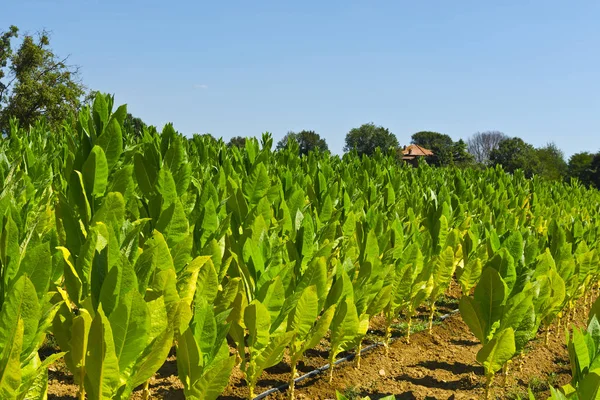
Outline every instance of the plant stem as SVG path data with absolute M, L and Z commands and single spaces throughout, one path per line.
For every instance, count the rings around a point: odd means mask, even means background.
M 82 366 L 80 370 L 79 382 L 78 399 L 81 400 L 85 400 L 85 391 L 84 384 L 85 370 L 85 366 Z
M 357 351 L 356 358 L 355 367 L 358 369 L 360 369 L 361 358 L 362 340 L 359 343 Z
M 389 343 L 391 336 L 391 328 L 390 323 L 387 323 L 386 330 L 385 338 L 384 343 L 386 356 L 387 355 L 389 354 Z
M 332 357 L 330 360 L 329 377 L 328 383 L 332 383 L 333 377 L 334 364 L 334 360 Z
M 549 346 L 550 328 L 550 326 L 547 326 L 546 332 L 545 335 L 544 344 L 547 348 Z
M 491 398 L 491 388 L 494 376 L 493 375 L 488 375 L 487 377 L 485 389 L 485 398 L 486 400 L 490 400 Z
M 407 344 L 410 344 L 410 342 L 411 326 L 412 320 L 410 315 L 408 316 L 407 327 L 407 337 L 406 335 Z
M 432 303 L 431 308 L 430 306 L 429 324 L 429 334 L 431 335 L 432 333 L 434 316 L 435 312 L 435 303 Z
M 150 397 L 149 384 L 149 380 L 146 380 L 145 384 L 144 382 L 144 386 L 142 394 L 142 399 L 144 400 L 148 400 Z
M 296 364 L 296 362 L 292 360 L 291 367 L 291 374 L 289 382 L 289 398 L 290 400 L 294 400 L 295 395 L 294 391 L 295 387 Z
M 504 365 L 503 368 L 504 380 L 503 384 L 505 388 L 506 387 L 508 382 L 509 372 L 509 368 L 511 361 L 512 360 L 508 360 Z
M 252 385 L 249 385 L 249 391 L 248 400 L 252 400 L 255 396 L 254 389 L 254 384 L 250 384 Z

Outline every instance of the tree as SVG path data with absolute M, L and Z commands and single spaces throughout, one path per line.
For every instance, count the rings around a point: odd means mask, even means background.
M 474 156 L 467 151 L 468 145 L 464 140 L 460 139 L 456 142 L 454 142 L 450 149 L 450 154 L 451 158 L 450 160 L 450 164 L 453 165 L 464 167 L 472 165 L 474 161 Z
M 76 112 L 81 106 L 85 92 L 85 88 L 79 80 L 79 68 L 67 64 L 68 57 L 60 58 L 52 51 L 48 32 L 42 31 L 35 36 L 25 35 L 18 47 L 13 46 L 13 40 L 19 37 L 17 26 L 11 26 L 8 31 L 4 32 L 0 35 L 0 132 L 8 133 L 10 117 L 16 117 L 21 124 L 27 126 L 31 124 L 39 118 L 44 118 L 50 126 L 59 124 L 72 112 Z
M 280 150 L 286 147 L 289 140 L 296 140 L 299 146 L 299 155 L 306 155 L 312 150 L 317 149 L 321 151 L 328 151 L 328 147 L 326 141 L 317 133 L 313 131 L 309 130 L 302 130 L 300 133 L 288 132 L 278 143 L 276 147 L 279 151 Z
M 131 134 L 136 137 L 140 137 L 143 135 L 143 131 L 147 126 L 140 118 L 134 117 L 131 113 L 127 113 L 124 122 L 124 132 Z
M 424 148 L 431 150 L 435 155 L 428 157 L 427 161 L 433 165 L 441 166 L 452 165 L 458 165 L 465 166 L 472 163 L 473 157 L 467 151 L 467 144 L 461 139 L 455 143 L 449 135 L 430 131 L 421 131 L 411 135 L 411 143 L 415 144 Z
M 567 173 L 568 177 L 570 177 L 579 179 L 582 184 L 586 185 L 590 185 L 592 182 L 592 176 L 594 171 L 592 169 L 592 164 L 595 155 L 591 153 L 587 152 L 581 152 L 572 155 L 569 160 L 567 168 Z
M 246 139 L 245 137 L 237 136 L 233 137 L 232 137 L 227 144 L 228 147 L 232 147 L 235 146 L 239 148 L 243 148 L 245 147 Z
M 568 166 L 564 159 L 564 153 L 553 143 L 549 143 L 545 146 L 535 150 L 538 164 L 536 173 L 545 178 L 551 180 L 562 180 L 566 177 Z
M 491 151 L 490 156 L 490 161 L 492 165 L 502 165 L 505 171 L 512 173 L 518 169 L 522 169 L 527 177 L 530 177 L 537 172 L 538 164 L 537 155 L 535 149 L 532 145 L 525 142 L 521 139 L 517 137 L 505 139 L 500 142 L 497 148 Z
M 373 122 L 364 124 L 358 128 L 354 128 L 349 131 L 346 136 L 345 141 L 344 151 L 356 150 L 358 154 L 365 155 L 372 155 L 378 147 L 384 152 L 391 148 L 393 149 L 397 149 L 399 145 L 396 136 L 387 129 L 381 126 L 375 126 Z
M 452 146 L 454 143 L 451 137 L 448 135 L 430 131 L 421 131 L 416 133 L 411 136 L 411 143 L 412 143 L 431 150 L 435 152 L 435 149 L 447 148 Z
M 600 152 L 595 154 L 592 160 L 590 167 L 590 176 L 589 174 L 591 184 L 598 189 L 600 189 Z
M 508 138 L 505 134 L 499 131 L 487 131 L 483 132 L 477 132 L 467 141 L 469 153 L 473 155 L 476 162 L 484 164 L 488 164 L 490 160 L 490 154 L 493 150 L 497 149 L 501 141 Z

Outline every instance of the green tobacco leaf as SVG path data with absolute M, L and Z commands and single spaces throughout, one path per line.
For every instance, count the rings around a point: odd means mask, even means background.
M 316 290 L 319 301 L 319 307 L 322 308 L 328 293 L 328 280 L 326 259 L 323 257 L 319 257 L 309 263 L 306 270 L 300 279 L 295 289 L 297 291 L 301 291 L 310 286 L 314 285 Z
M 130 198 L 132 192 L 134 188 L 134 184 L 133 175 L 134 171 L 133 165 L 127 165 L 123 167 L 116 170 L 110 180 L 108 190 L 110 192 L 117 192 L 121 193 L 125 197 Z
M 252 348 L 255 351 L 259 351 L 265 348 L 269 343 L 270 334 L 269 333 L 271 322 L 268 309 L 261 303 L 257 300 L 253 300 L 244 310 L 244 322 L 248 330 L 249 337 L 248 340 L 248 346 Z
M 269 312 L 272 323 L 270 329 L 272 333 L 279 326 L 273 326 L 284 304 L 285 298 L 285 289 L 280 277 L 278 276 L 273 280 L 268 282 L 262 286 L 256 295 L 256 299 L 260 301 L 265 306 Z
M 435 259 L 432 276 L 434 284 L 434 296 L 441 294 L 449 284 L 455 270 L 454 255 L 454 251 L 452 247 L 446 247 Z
M 176 185 L 173 177 L 171 173 L 168 169 L 160 169 L 156 186 L 156 189 L 162 198 L 161 212 L 167 208 L 176 201 L 179 197 L 176 189 Z
M 143 353 L 139 355 L 135 364 L 132 368 L 130 377 L 127 381 L 128 392 L 131 392 L 133 389 L 142 384 L 152 377 L 164 363 L 173 344 L 174 334 L 173 327 L 169 327 L 159 334 L 145 349 Z
M 590 366 L 590 353 L 583 333 L 578 329 L 574 329 L 572 342 L 573 348 L 577 362 L 577 368 L 579 369 L 579 373 L 583 375 L 586 373 L 586 369 Z
M 470 292 L 471 288 L 475 286 L 479 280 L 482 272 L 482 263 L 480 259 L 476 258 L 474 259 L 470 259 L 467 263 L 463 268 L 458 280 L 462 290 L 463 295 L 466 295 Z
M 202 267 L 210 260 L 210 256 L 199 256 L 192 261 L 178 274 L 177 281 L 177 291 L 181 300 L 185 301 L 188 305 L 192 304 L 197 285 L 199 273 Z
M 201 355 L 207 355 L 211 353 L 217 337 L 217 327 L 212 307 L 202 296 L 196 299 L 195 304 L 193 321 L 190 325 L 194 338 L 198 346 Z
M 550 387 L 551 396 L 550 399 L 555 400 L 567 400 L 568 398 L 561 392 L 553 387 Z M 529 389 L 529 399 L 532 400 L 536 400 L 531 391 L 531 389 Z
M 113 397 L 117 389 L 120 385 L 119 378 L 119 369 L 118 360 L 116 356 L 112 332 L 109 321 L 104 314 L 101 306 L 97 312 L 91 324 L 87 349 L 85 383 L 85 387 L 90 399 L 99 400 Z
M 132 365 L 143 351 L 147 343 L 150 329 L 149 313 L 143 297 L 134 289 L 121 298 L 119 303 L 109 318 L 114 340 L 115 353 L 118 361 L 120 371 L 124 371 Z
M 587 374 L 581 382 L 577 391 L 578 396 L 579 400 L 596 400 L 600 399 L 600 371 L 596 370 L 598 371 L 593 371 Z
M 307 351 L 309 349 L 311 349 L 317 346 L 328 331 L 336 311 L 336 305 L 333 305 L 325 311 L 308 333 L 306 340 L 302 346 L 300 355 Z
M 177 367 L 177 372 L 180 380 L 184 386 L 184 391 L 187 396 L 190 389 L 196 379 L 202 372 L 204 362 L 201 354 L 191 329 L 188 328 L 180 335 L 176 341 L 176 345 L 177 355 L 176 359 Z
M 216 298 L 214 302 L 215 313 L 218 314 L 230 308 L 232 304 L 240 289 L 241 279 L 239 277 L 230 280 L 224 287 L 222 291 L 219 291 Z
M 4 220 L 4 225 L 0 234 L 0 259 L 3 269 L 1 277 L 4 283 L 1 287 L 5 290 L 14 279 L 18 272 L 20 256 L 19 229 L 9 213 Z M 2 298 L 0 298 L 0 303 L 1 305 Z
M 71 337 L 69 343 L 69 351 L 66 358 L 72 360 L 71 363 L 70 369 L 73 374 L 75 383 L 79 385 L 83 384 L 86 371 L 86 356 L 88 345 L 88 340 L 92 322 L 92 318 L 89 312 L 84 309 L 80 309 L 80 314 L 73 319 Z
M 192 387 L 186 394 L 186 398 L 194 398 L 200 400 L 216 400 L 221 394 L 226 386 L 228 385 L 231 372 L 235 364 L 235 356 L 231 356 L 217 361 L 210 366 L 208 370 L 203 372 L 201 378 L 195 381 Z
M 495 322 L 499 321 L 503 312 L 506 298 L 508 294 L 508 290 L 500 275 L 496 269 L 488 267 L 483 272 L 479 282 L 475 289 L 474 295 L 474 299 L 480 306 L 481 314 L 485 323 L 485 336 L 489 335 Z
M 121 127 L 116 119 L 111 119 L 105 129 L 104 133 L 97 138 L 96 145 L 102 148 L 106 156 L 107 165 L 109 170 L 112 170 L 118 162 L 123 151 L 123 141 Z
M 176 183 L 178 196 L 182 196 L 189 186 L 191 175 L 191 165 L 188 163 L 187 156 L 180 137 L 175 137 L 165 154 L 163 165 L 170 170 Z
M 3 336 L 0 332 L 0 337 L 7 341 L 3 351 L 0 355 L 0 398 L 11 399 L 15 398 L 21 382 L 21 367 L 20 358 L 23 341 L 24 331 L 24 325 L 23 320 L 19 319 L 14 327 L 12 336 Z
M 489 260 L 488 266 L 496 269 L 502 278 L 507 287 L 510 292 L 515 284 L 517 277 L 515 262 L 512 256 L 509 251 L 505 248 L 501 248 L 494 257 Z
M 164 234 L 170 249 L 176 245 L 176 244 L 185 239 L 189 230 L 189 223 L 182 205 L 179 199 L 176 199 L 169 207 L 162 211 L 156 225 L 156 229 Z
M 512 328 L 507 328 L 499 333 L 479 350 L 476 357 L 478 362 L 484 366 L 486 376 L 492 375 L 501 369 L 505 363 L 511 359 L 515 354 L 516 351 L 514 337 L 514 332 Z
M 150 198 L 154 195 L 155 191 L 154 187 L 156 180 L 157 173 L 156 168 L 145 160 L 143 155 L 136 153 L 134 156 L 134 171 L 138 185 L 140 189 L 146 198 Z
M 118 192 L 111 192 L 105 196 L 100 207 L 94 215 L 92 219 L 91 224 L 103 222 L 106 226 L 111 227 L 119 233 L 125 219 L 125 200 L 122 194 Z
M 88 157 L 83 165 L 82 170 L 83 180 L 86 193 L 92 197 L 100 197 L 104 195 L 108 184 L 108 176 L 109 170 L 106 155 L 100 146 L 94 146 Z
M 348 343 L 353 343 L 360 329 L 360 322 L 353 301 L 347 298 L 342 300 L 338 306 L 334 317 L 331 324 L 331 340 L 330 359 L 334 359 L 344 348 Z
M 263 163 L 261 161 L 255 168 L 253 172 L 244 183 L 243 188 L 243 193 L 246 198 L 251 205 L 256 205 L 262 197 L 266 195 L 269 187 L 270 183 L 269 177 L 266 169 Z
M 189 234 L 182 241 L 175 245 L 171 251 L 174 266 L 177 273 L 179 274 L 182 270 L 192 259 L 191 255 L 193 246 L 193 235 Z
M 42 243 L 32 248 L 28 247 L 22 260 L 20 266 L 17 276 L 17 278 L 23 275 L 27 275 L 36 289 L 38 300 L 41 300 L 47 293 L 49 285 L 51 270 L 48 266 L 52 264 L 52 256 L 50 252 L 49 243 Z
M 166 242 L 162 234 L 155 230 L 152 237 L 146 241 L 143 252 L 139 257 L 135 265 L 135 270 L 138 281 L 139 289 L 138 289 L 140 293 L 145 293 L 147 287 L 154 272 L 158 270 L 165 270 L 174 268 L 171 256 Z
M 14 337 L 18 322 L 21 321 L 23 328 L 21 343 L 22 349 L 27 349 L 32 341 L 34 340 L 41 315 L 41 310 L 38 302 L 36 290 L 31 281 L 25 276 L 21 276 L 8 291 L 7 296 L 0 312 L 0 338 L 5 338 L 5 340 Z
M 523 237 L 519 231 L 514 231 L 503 243 L 503 248 L 504 246 L 517 264 L 523 257 L 524 247 L 524 242 Z
M 218 276 L 216 271 L 214 265 L 210 259 L 203 261 L 205 259 L 200 259 L 199 262 L 204 264 L 199 269 L 197 282 L 196 287 L 196 296 L 201 296 L 205 298 L 211 304 L 213 303 L 217 295 L 219 285 Z
M 295 307 L 289 315 L 288 331 L 294 332 L 299 338 L 303 338 L 306 336 L 313 325 L 319 313 L 317 292 L 315 286 L 310 286 L 303 291 Z
M 588 325 L 594 316 L 600 321 L 600 297 L 598 297 L 594 302 L 589 312 L 588 323 Z
M 263 350 L 260 353 L 256 359 L 256 363 L 258 367 L 260 372 L 265 369 L 273 366 L 279 363 L 283 357 L 284 352 L 286 348 L 293 336 L 294 332 L 287 332 L 287 333 L 274 337 L 269 343 L 267 347 Z
M 124 104 L 120 106 L 112 113 L 113 114 L 109 117 L 112 119 L 116 119 L 118 123 L 122 126 L 127 116 L 127 106 L 128 105 Z
M 208 240 L 217 230 L 219 226 L 218 218 L 215 206 L 212 200 L 209 199 L 204 206 L 204 209 L 201 218 L 201 222 L 199 225 L 201 234 L 200 235 L 200 248 L 204 247 Z
M 24 376 L 19 389 L 20 393 L 19 399 L 24 400 L 47 400 L 48 378 L 48 367 L 64 356 L 66 352 L 59 352 L 51 355 L 44 359 L 44 361 L 35 366 L 33 362 L 29 362 L 33 369 L 28 376 Z
M 97 92 L 93 104 L 92 109 L 93 119 L 95 126 L 96 134 L 99 135 L 101 134 L 108 120 L 109 112 L 107 103 L 105 97 L 101 92 Z
M 466 296 L 462 296 L 459 303 L 459 308 L 461 316 L 464 321 L 478 340 L 482 343 L 486 342 L 486 333 L 487 322 L 484 318 L 479 304 L 473 298 Z
M 516 332 L 522 321 L 527 315 L 528 311 L 533 305 L 533 294 L 531 290 L 518 293 L 509 299 L 504 310 L 504 314 L 501 319 L 501 324 L 499 328 L 501 330 L 510 327 Z

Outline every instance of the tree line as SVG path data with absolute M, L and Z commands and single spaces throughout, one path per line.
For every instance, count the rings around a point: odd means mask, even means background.
M 20 36 L 17 26 L 10 26 L 8 30 L 0 33 L 0 133 L 2 137 L 10 135 L 12 121 L 17 121 L 22 126 L 30 126 L 43 119 L 49 128 L 59 129 L 66 119 L 94 99 L 95 91 L 88 89 L 81 80 L 79 67 L 70 65 L 67 57 L 58 57 L 50 47 L 50 35 L 46 31 Z M 423 161 L 434 166 L 474 167 L 479 168 L 500 165 L 509 173 L 520 169 L 529 177 L 536 175 L 553 180 L 568 180 L 574 177 L 584 184 L 600 188 L 600 153 L 581 152 L 571 156 L 567 162 L 562 151 L 553 143 L 537 148 L 518 137 L 510 137 L 499 131 L 476 132 L 466 142 L 462 139 L 455 141 L 447 134 L 429 131 L 423 131 L 412 134 L 410 143 L 429 149 L 434 153 Z M 353 129 L 346 133 L 344 151 L 367 155 L 373 154 L 378 148 L 384 151 L 394 151 L 402 158 L 402 149 L 396 136 L 388 129 L 370 122 Z M 288 132 L 277 144 L 278 149 L 293 146 L 302 155 L 314 150 L 328 151 L 328 146 L 324 138 L 311 129 L 298 132 Z M 127 113 L 124 125 L 127 132 L 140 136 L 148 126 L 139 118 Z M 244 146 L 245 140 L 242 136 L 236 136 L 229 141 L 229 146 Z

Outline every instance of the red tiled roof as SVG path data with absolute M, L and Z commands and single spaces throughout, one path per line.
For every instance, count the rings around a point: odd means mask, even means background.
M 405 147 L 405 148 L 402 152 L 403 155 L 408 156 L 430 156 L 434 154 L 433 152 L 429 150 L 415 144 L 411 144 L 411 145 Z

